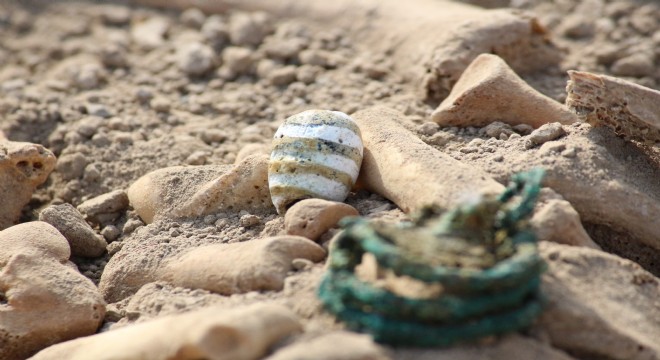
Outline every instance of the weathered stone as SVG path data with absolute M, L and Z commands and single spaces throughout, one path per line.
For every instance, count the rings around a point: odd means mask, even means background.
M 335 227 L 340 220 L 347 216 L 358 216 L 359 212 L 353 207 L 347 204 L 343 203 L 319 199 L 306 199 L 298 202 L 288 209 L 285 215 L 285 230 L 287 234 L 302 236 L 315 241 L 329 229 Z
M 548 264 L 548 270 L 544 276 L 542 285 L 543 291 L 548 300 L 547 308 L 540 318 L 539 325 L 548 335 L 553 345 L 586 358 L 633 359 L 660 359 L 660 344 L 657 340 L 660 336 L 660 308 L 657 303 L 660 296 L 660 281 L 635 263 L 601 251 L 581 247 L 579 248 L 545 242 L 540 244 L 540 252 Z
M 196 289 L 203 289 L 226 295 L 257 290 L 281 290 L 288 271 L 292 270 L 292 260 L 299 258 L 308 259 L 315 262 L 325 259 L 325 252 L 320 246 L 305 238 L 297 236 L 280 236 L 269 238 L 249 241 L 241 243 L 212 245 L 197 248 L 185 253 L 178 257 L 170 260 L 161 270 L 159 278 L 178 286 Z
M 59 344 L 42 351 L 31 359 L 36 360 L 58 360 L 62 359 L 77 360 L 95 359 L 100 360 L 122 359 L 127 360 L 162 360 L 169 359 L 192 360 L 197 359 L 224 360 L 235 359 L 256 360 L 262 358 L 271 346 L 287 337 L 303 330 L 302 326 L 294 313 L 282 306 L 271 304 L 261 304 L 227 311 L 222 307 L 211 307 L 179 315 L 169 316 L 92 336 Z
M 68 260 L 70 254 L 67 240 L 52 226 L 43 222 L 31 222 L 14 226 L 0 232 L 0 331 L 0 359 L 23 359 L 42 349 L 58 342 L 93 334 L 104 319 L 105 304 L 97 289 L 91 281 L 80 274 Z
M 251 156 L 233 167 L 218 165 L 164 168 L 150 173 L 137 180 L 128 190 L 128 196 L 132 205 L 143 220 L 148 223 L 160 217 L 181 218 L 206 215 L 210 213 L 226 210 L 230 211 L 253 210 L 261 212 L 273 209 L 268 190 L 267 165 L 268 161 L 267 156 Z
M 301 360 L 305 359 L 324 360 L 385 360 L 389 359 L 384 350 L 369 337 L 371 336 L 342 331 L 337 331 L 313 339 L 308 341 L 301 341 L 293 344 L 278 351 L 266 359 L 268 360 Z
M 7 141 L 0 138 L 0 197 L 2 204 L 0 208 L 0 231 L 14 224 L 19 218 L 22 209 L 29 201 L 36 187 L 45 182 L 48 176 L 55 166 L 56 159 L 52 152 L 40 145 L 28 143 Z
M 43 221 L 52 225 L 66 238 L 70 245 L 72 254 L 76 256 L 89 257 L 97 257 L 103 254 L 107 246 L 105 239 L 97 234 L 85 220 L 83 217 L 71 204 L 66 203 L 61 205 L 52 205 L 43 210 L 39 215 L 39 220 Z
M 119 213 L 127 208 L 129 204 L 128 196 L 124 190 L 116 190 L 88 200 L 78 205 L 77 210 L 88 220 L 97 223 L 101 223 L 105 220 L 117 217 Z

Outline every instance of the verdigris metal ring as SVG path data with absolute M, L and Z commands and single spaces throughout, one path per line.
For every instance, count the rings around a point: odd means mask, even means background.
M 368 308 L 370 313 L 381 314 L 393 319 L 417 319 L 424 322 L 435 321 L 451 324 L 486 315 L 493 312 L 516 308 L 525 302 L 529 295 L 538 291 L 540 283 L 539 277 L 533 277 L 520 285 L 507 291 L 470 297 L 464 297 L 444 294 L 439 297 L 428 299 L 413 299 L 400 296 L 361 280 L 357 279 L 353 273 L 346 271 L 330 271 L 324 279 L 320 287 L 326 300 L 333 297 L 335 301 L 339 301 L 357 309 L 364 310 Z

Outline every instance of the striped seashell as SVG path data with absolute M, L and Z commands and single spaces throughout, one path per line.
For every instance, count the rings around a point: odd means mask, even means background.
M 307 198 L 318 198 L 343 202 L 357 179 L 363 156 L 363 145 L 359 128 L 351 117 L 341 112 L 324 110 L 308 110 L 287 118 L 275 133 L 268 171 L 269 188 L 272 200 L 279 214 L 284 214 L 288 208 L 298 201 Z

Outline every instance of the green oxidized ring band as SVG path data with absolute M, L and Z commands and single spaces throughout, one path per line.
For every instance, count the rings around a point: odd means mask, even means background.
M 460 294 L 479 293 L 490 290 L 504 290 L 515 287 L 519 284 L 539 275 L 543 269 L 543 263 L 538 254 L 536 243 L 526 242 L 517 244 L 515 254 L 488 269 L 480 270 L 451 268 L 440 266 L 435 267 L 420 263 L 403 255 L 395 245 L 386 241 L 363 220 L 353 220 L 350 227 L 341 234 L 335 243 L 333 251 L 338 255 L 332 257 L 330 267 L 335 270 L 353 270 L 361 260 L 362 254 L 368 252 L 374 255 L 379 265 L 393 270 L 397 276 L 407 275 L 425 282 L 440 282 L 447 292 Z
M 357 309 L 367 309 L 373 313 L 382 314 L 388 317 L 397 319 L 414 318 L 426 321 L 441 321 L 445 323 L 452 323 L 489 314 L 493 312 L 510 309 L 520 306 L 530 295 L 539 289 L 540 280 L 538 276 L 534 277 L 509 291 L 470 297 L 463 297 L 451 295 L 443 295 L 439 297 L 428 299 L 413 299 L 399 296 L 390 292 L 385 289 L 374 286 L 367 282 L 357 279 L 353 273 L 346 271 L 331 271 L 327 273 L 322 285 L 326 293 L 335 294 L 335 299 Z

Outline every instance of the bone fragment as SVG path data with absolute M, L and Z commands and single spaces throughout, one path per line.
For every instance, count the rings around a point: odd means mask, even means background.
M 538 92 L 521 79 L 507 64 L 503 59 L 495 55 L 483 54 L 477 57 L 463 73 L 449 95 L 432 114 L 432 120 L 443 126 L 468 126 L 483 127 L 494 121 L 499 121 L 512 125 L 527 124 L 535 128 L 547 123 L 558 122 L 564 124 L 569 124 L 576 121 L 578 117 L 561 104 Z
M 580 118 L 594 126 L 605 126 L 611 129 L 617 134 L 629 140 L 635 140 L 649 144 L 660 143 L 660 91 L 648 88 L 617 78 L 608 76 L 576 71 L 568 71 L 570 79 L 567 86 L 568 96 L 566 100 L 566 105 L 578 114 Z
M 497 194 L 505 188 L 480 169 L 462 163 L 422 142 L 419 138 L 400 125 L 404 119 L 404 115 L 395 110 L 383 107 L 375 107 L 360 111 L 352 115 L 360 127 L 364 145 L 364 157 L 358 181 L 362 186 L 391 200 L 405 212 L 410 212 L 429 204 L 434 203 L 446 208 L 456 205 L 466 196 L 476 196 L 482 193 Z

